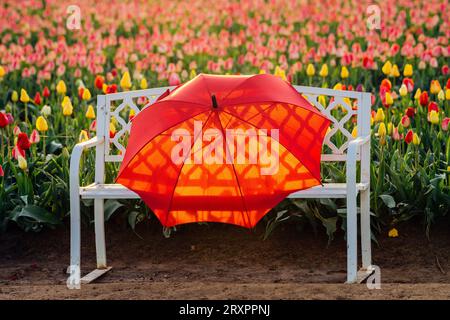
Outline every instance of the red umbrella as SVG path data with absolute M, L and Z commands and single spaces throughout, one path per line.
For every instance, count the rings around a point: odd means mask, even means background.
M 153 211 L 165 227 L 186 223 L 207 221 L 229 223 L 251 228 L 272 208 L 290 193 L 321 184 L 320 159 L 323 139 L 331 122 L 318 111 L 288 83 L 273 75 L 235 76 L 200 75 L 165 95 L 152 105 L 144 109 L 133 119 L 129 141 L 119 173 L 117 182 L 136 192 Z

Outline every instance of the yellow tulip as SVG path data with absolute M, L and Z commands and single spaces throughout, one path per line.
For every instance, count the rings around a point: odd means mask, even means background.
M 391 96 L 390 92 L 386 92 L 385 95 L 385 101 L 386 105 L 390 106 L 391 105 L 392 105 L 394 101 L 393 102 L 392 94 Z
M 429 115 L 429 121 L 433 124 L 439 124 L 439 113 L 434 110 L 432 110 Z
M 64 97 L 61 103 L 61 106 L 64 108 L 65 105 L 71 103 L 70 98 L 68 96 L 64 96 Z
M 102 91 L 105 95 L 107 92 L 108 85 L 104 83 L 102 86 Z
M 385 117 L 385 116 L 384 112 L 382 108 L 378 108 L 375 116 L 375 122 L 380 122 L 384 121 Z
M 333 90 L 342 90 L 342 84 L 341 83 L 337 83 L 333 88 Z
M 133 109 L 132 108 L 129 112 L 129 117 L 131 118 L 135 116 L 135 110 Z
M 323 64 L 319 72 L 319 75 L 322 77 L 327 77 L 328 73 L 328 68 L 327 64 Z
M 441 89 L 441 88 L 440 84 L 438 80 L 432 80 L 431 82 L 430 89 L 430 93 L 433 94 L 438 94 Z
M 391 76 L 394 77 L 399 77 L 400 75 L 398 67 L 396 64 L 394 64 L 391 69 Z
M 73 107 L 70 98 L 69 99 L 66 95 L 65 98 L 64 97 L 62 105 L 63 109 L 63 115 L 66 116 L 71 116 L 73 112 Z
M 309 63 L 311 64 L 308 64 L 306 71 L 307 76 L 311 77 L 314 76 L 315 72 L 315 68 L 313 64 Z
M 131 80 L 130 74 L 127 70 L 123 75 L 120 81 L 120 86 L 125 90 L 126 90 L 130 89 L 132 85 Z
M 195 69 L 191 69 L 190 74 L 190 79 L 192 79 L 197 76 L 196 70 Z M 261 75 L 261 71 L 260 69 L 260 73 Z M 265 74 L 265 71 L 264 72 Z
M 418 135 L 416 134 L 418 133 L 414 133 L 413 136 L 413 141 L 412 141 L 414 145 L 419 145 L 421 140 L 420 139 Z
M 30 100 L 29 96 L 28 95 L 26 90 L 25 89 L 21 89 L 20 97 L 20 101 L 24 103 L 28 103 Z
M 388 233 L 388 236 L 393 238 L 398 237 L 398 230 L 396 228 L 392 228 Z
M 385 125 L 384 122 L 381 122 L 378 129 L 378 135 L 381 137 L 385 137 L 387 133 L 387 130 Z
M 94 109 L 92 105 L 89 105 L 85 115 L 87 117 L 85 118 L 91 119 L 95 119 L 96 116 L 95 113 Z
M 47 131 L 48 129 L 48 125 L 46 120 L 43 116 L 39 116 L 36 121 L 36 127 L 38 131 L 43 132 Z
M 286 80 L 286 75 L 284 70 L 278 66 L 276 66 L 274 73 L 274 75 L 280 77 L 281 79 Z
M 358 134 L 358 131 L 357 126 L 355 126 L 352 131 L 351 134 L 353 138 L 357 138 Z
M 446 100 L 450 100 L 450 89 L 446 89 L 445 94 L 445 98 Z
M 115 134 L 116 132 L 116 127 L 112 121 L 110 124 L 110 128 L 109 128 L 112 133 Z
M 88 134 L 86 130 L 81 130 L 80 134 L 79 135 L 79 142 L 83 142 L 89 140 Z
M 416 100 L 419 100 L 421 95 L 421 93 L 422 93 L 420 88 L 418 88 L 414 96 L 415 101 Z
M 67 91 L 66 85 L 64 81 L 62 80 L 60 80 L 57 85 L 56 88 L 57 93 L 62 95 L 66 95 L 65 94 Z
M 318 98 L 318 101 L 321 105 L 325 107 L 327 106 L 326 99 L 324 95 L 320 95 Z
M 382 72 L 387 76 L 389 76 L 391 73 L 392 65 L 390 61 L 389 60 L 383 65 L 382 70 Z
M 390 135 L 392 134 L 393 126 L 393 124 L 389 122 L 387 126 L 387 134 Z
M 341 70 L 341 75 L 340 73 L 341 78 L 345 79 L 349 77 L 349 72 L 346 66 L 343 66 Z
M 18 158 L 18 165 L 20 169 L 25 170 L 27 169 L 27 162 L 25 158 L 23 156 L 19 155 Z
M 443 90 L 440 90 L 438 94 L 438 100 L 441 101 L 445 100 L 445 94 Z
M 405 96 L 409 93 L 408 92 L 407 88 L 405 84 L 402 84 L 399 90 L 399 92 L 400 96 L 404 97 Z
M 82 100 L 90 100 L 91 98 L 91 94 L 88 88 L 84 88 L 82 96 Z
M 143 89 L 147 89 L 148 86 L 147 81 L 145 78 L 142 78 L 140 82 L 140 88 Z
M 18 95 L 17 91 L 13 90 L 15 91 L 12 92 L 11 99 L 13 102 L 17 102 L 18 100 Z
M 3 78 L 6 73 L 4 67 L 2 66 L 0 66 L 0 78 Z
M 407 64 L 404 66 L 403 75 L 406 77 L 411 77 L 413 74 L 413 66 L 411 64 Z

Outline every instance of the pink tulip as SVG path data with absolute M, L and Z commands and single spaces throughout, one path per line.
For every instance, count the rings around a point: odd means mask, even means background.
M 450 118 L 448 117 L 447 117 L 443 119 L 441 125 L 443 131 L 448 131 L 450 120 Z

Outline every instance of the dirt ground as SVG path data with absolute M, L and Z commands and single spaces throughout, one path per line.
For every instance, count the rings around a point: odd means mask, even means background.
M 398 238 L 388 238 L 386 230 L 378 236 L 379 246 L 373 245 L 373 262 L 381 268 L 381 290 L 369 290 L 364 284 L 356 285 L 344 284 L 346 276 L 346 247 L 343 234 L 339 233 L 328 247 L 326 235 L 315 236 L 308 230 L 299 233 L 292 224 L 277 228 L 268 240 L 262 240 L 263 225 L 252 231 L 232 226 L 217 224 L 183 226 L 168 239 L 163 236 L 160 225 L 156 222 L 140 224 L 136 230 L 140 238 L 121 222 L 115 221 L 107 225 L 107 242 L 108 264 L 114 268 L 95 283 L 82 286 L 81 290 L 68 290 L 65 285 L 67 276 L 65 271 L 69 261 L 69 235 L 68 228 L 48 230 L 40 234 L 26 233 L 14 230 L 0 236 L 0 299 L 450 299 L 450 226 L 448 222 L 436 226 L 432 231 L 430 241 L 426 239 L 423 228 L 415 226 L 400 226 Z M 85 274 L 95 268 L 95 251 L 93 228 L 84 225 L 82 243 L 82 273 Z

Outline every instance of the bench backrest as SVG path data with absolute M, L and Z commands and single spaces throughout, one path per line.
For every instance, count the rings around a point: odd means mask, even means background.
M 324 140 L 324 148 L 321 161 L 345 161 L 348 144 L 354 138 L 351 133 L 353 126 L 357 124 L 357 130 L 358 136 L 366 136 L 370 134 L 371 97 L 369 93 L 301 86 L 294 86 L 296 90 L 306 98 L 333 122 Z M 174 87 L 160 87 L 150 89 L 131 91 L 98 96 L 97 107 L 97 135 L 105 138 L 104 153 L 98 156 L 101 162 L 118 162 L 122 161 L 127 139 L 131 125 L 129 118 L 129 110 L 133 109 L 136 115 L 145 107 L 155 102 L 158 97 L 168 89 L 172 89 Z M 116 134 L 110 138 L 110 126 L 112 122 L 116 128 Z M 370 152 L 370 149 L 363 148 L 362 152 Z M 371 156 L 366 154 L 367 159 Z M 321 104 L 325 101 L 325 105 Z

